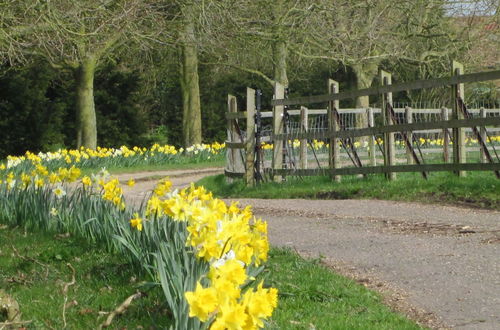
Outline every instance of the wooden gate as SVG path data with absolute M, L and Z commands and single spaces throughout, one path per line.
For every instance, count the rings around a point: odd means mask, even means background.
M 228 96 L 228 140 L 226 144 L 228 152 L 228 163 L 226 167 L 226 177 L 245 177 L 247 185 L 253 185 L 255 181 L 268 175 L 278 182 L 286 176 L 328 175 L 338 181 L 342 175 L 384 173 L 388 179 L 394 179 L 397 172 L 420 172 L 425 178 L 430 171 L 452 171 L 462 177 L 466 171 L 494 171 L 500 179 L 500 160 L 495 145 L 489 135 L 492 131 L 499 131 L 500 121 L 500 108 L 497 117 L 492 110 L 479 109 L 471 111 L 464 103 L 464 83 L 484 81 L 500 79 L 500 71 L 463 74 L 463 66 L 453 61 L 452 66 L 452 76 L 448 77 L 392 84 L 391 73 L 380 71 L 381 86 L 360 90 L 340 92 L 338 83 L 330 79 L 327 83 L 328 94 L 293 98 L 287 98 L 284 86 L 276 82 L 271 111 L 260 111 L 255 104 L 255 90 L 247 88 L 246 110 L 238 112 L 235 97 Z M 426 110 L 408 108 L 400 109 L 393 106 L 392 93 L 403 91 L 438 87 L 451 86 L 451 109 L 446 108 Z M 416 136 L 421 131 L 441 133 L 442 139 L 439 152 L 442 156 L 439 162 L 430 163 L 424 158 Z M 358 109 L 339 109 L 339 100 L 379 94 L 383 97 L 380 108 Z M 471 140 L 477 141 L 481 155 L 481 163 L 467 162 L 466 131 L 472 134 Z M 347 113 L 366 113 L 368 126 L 364 128 L 350 129 L 344 124 Z M 272 118 L 272 134 L 268 138 L 259 135 L 255 122 L 256 117 L 258 122 L 263 118 Z M 264 157 L 259 157 L 261 139 L 272 144 L 272 154 L 267 156 L 268 162 L 262 162 Z M 414 118 L 423 112 L 440 117 L 436 120 L 425 122 L 413 122 Z M 322 160 L 314 152 L 316 145 L 321 143 L 328 148 Z M 307 109 L 306 104 L 327 102 L 327 109 Z M 366 151 L 358 152 L 355 141 L 363 137 Z M 323 127 L 311 127 L 310 118 L 316 116 Z M 246 119 L 246 134 L 239 128 L 238 119 Z M 396 156 L 404 152 L 406 164 L 399 165 Z M 348 155 L 352 166 L 346 167 L 340 155 Z M 375 125 L 374 115 L 381 115 L 382 125 Z M 314 157 L 308 161 L 307 150 L 312 150 Z M 377 154 L 382 156 L 383 164 L 377 165 Z M 301 107 L 290 111 L 290 106 Z M 290 120 L 294 117 L 300 120 Z M 258 143 L 256 143 L 256 128 Z M 296 144 L 297 152 L 293 149 Z

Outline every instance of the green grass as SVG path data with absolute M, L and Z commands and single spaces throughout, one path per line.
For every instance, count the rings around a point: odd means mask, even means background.
M 403 316 L 395 313 L 382 303 L 380 296 L 351 280 L 336 274 L 320 264 L 319 260 L 305 260 L 289 250 L 279 249 L 274 249 L 270 252 L 268 265 L 270 273 L 265 284 L 278 288 L 279 292 L 279 298 L 278 307 L 268 325 L 269 329 L 420 329 L 417 325 Z
M 107 315 L 99 315 L 99 312 L 112 312 L 129 296 L 136 292 L 141 279 L 119 256 L 108 254 L 78 239 L 71 237 L 63 237 L 41 232 L 32 233 L 0 225 L 0 288 L 4 290 L 19 303 L 23 321 L 32 321 L 25 326 L 29 329 L 62 329 L 64 324 L 63 317 L 64 296 L 62 292 L 65 284 L 72 280 L 72 270 L 67 266 L 68 262 L 75 270 L 76 283 L 68 287 L 67 296 L 68 303 L 76 300 L 77 304 L 67 308 L 65 314 L 68 329 L 95 329 L 106 320 Z M 150 291 L 145 296 L 134 301 L 124 314 L 115 318 L 110 327 L 114 329 L 134 329 L 140 326 L 147 328 L 166 328 L 170 323 L 170 316 L 161 303 L 163 299 L 160 290 Z
M 164 170 L 177 170 L 184 169 L 182 170 L 193 169 L 201 169 L 211 167 L 223 167 L 225 164 L 225 160 L 215 160 L 213 161 L 201 161 L 197 163 L 168 163 L 164 164 L 144 165 L 141 164 L 128 167 L 118 166 L 107 167 L 106 170 L 112 174 L 134 173 L 141 172 L 166 171 Z M 89 175 L 98 172 L 102 168 L 83 168 L 81 172 L 85 175 Z
M 237 180 L 232 183 L 227 183 L 223 175 L 210 176 L 200 180 L 197 184 L 202 185 L 219 197 L 265 198 L 269 199 L 278 198 L 334 199 L 379 199 L 454 204 L 500 210 L 500 182 L 492 172 L 469 172 L 467 177 L 461 178 L 446 172 L 438 173 L 429 173 L 429 180 L 424 180 L 419 173 L 398 173 L 396 181 L 388 181 L 381 175 L 372 175 L 365 179 L 355 176 L 344 176 L 341 183 L 332 182 L 329 177 L 288 177 L 284 183 L 265 182 L 255 187 L 246 187 L 242 180 Z

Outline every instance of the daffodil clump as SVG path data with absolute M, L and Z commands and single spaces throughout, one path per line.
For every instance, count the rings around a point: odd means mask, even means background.
M 25 167 L 12 169 L 2 166 L 0 170 L 0 222 L 23 227 L 27 229 L 66 233 L 67 232 L 89 239 L 93 243 L 101 243 L 114 253 L 116 244 L 113 240 L 113 235 L 121 222 L 127 225 L 128 217 L 119 182 L 103 170 L 98 175 L 88 176 L 82 176 L 82 171 L 73 165 L 51 170 L 40 162 L 32 167 L 29 172 L 19 171 Z
M 264 288 L 262 282 L 257 283 L 253 273 L 257 273 L 258 266 L 267 260 L 269 245 L 267 238 L 267 223 L 254 217 L 249 206 L 242 209 L 235 203 L 228 206 L 222 201 L 215 198 L 202 187 L 191 186 L 180 191 L 171 191 L 171 183 L 167 180 L 162 180 L 158 184 L 147 204 L 145 212 L 145 219 L 157 219 L 165 215 L 175 221 L 186 223 L 186 229 L 189 233 L 186 240 L 186 246 L 192 248 L 200 262 L 205 262 L 210 264 L 208 273 L 197 280 L 195 290 L 185 292 L 185 297 L 189 304 L 189 316 L 198 318 L 202 322 L 208 322 L 211 329 L 253 329 L 262 328 L 266 319 L 270 317 L 277 304 L 277 290 L 273 288 Z M 144 220 L 135 213 L 134 218 L 130 220 L 130 225 L 140 231 L 148 220 Z M 257 284 L 254 289 L 251 284 Z
M 249 207 L 241 209 L 237 204 L 226 205 L 223 201 L 216 199 L 202 187 L 191 186 L 185 189 L 172 191 L 170 180 L 160 180 L 147 202 L 140 206 L 126 205 L 121 184 L 104 169 L 87 177 L 75 164 L 65 163 L 56 169 L 39 155 L 27 153 L 24 162 L 16 165 L 17 158 L 10 157 L 11 164 L 0 164 L 0 221 L 15 226 L 22 226 L 27 229 L 51 231 L 74 234 L 105 247 L 108 251 L 121 254 L 136 266 L 142 268 L 149 279 L 160 285 L 165 294 L 165 301 L 171 310 L 177 328 L 200 329 L 210 327 L 214 329 L 254 329 L 263 327 L 277 305 L 277 290 L 272 288 L 265 288 L 256 278 L 263 269 L 262 264 L 266 261 L 269 248 L 266 223 L 254 217 Z M 133 185 L 135 181 L 129 180 L 128 185 Z
M 75 182 L 81 175 L 81 170 L 73 165 L 69 168 L 60 168 L 55 171 L 49 171 L 48 168 L 40 164 L 36 164 L 32 170 L 28 172 L 21 172 L 9 171 L 4 164 L 0 164 L 0 185 L 3 183 L 8 191 L 15 188 L 20 189 L 26 189 L 30 187 L 41 188 L 47 185 L 51 186 L 55 185 L 59 186 L 54 189 L 54 191 L 59 191 L 58 196 L 62 188 L 60 186 L 64 183 L 68 183 Z
M 67 194 L 67 190 L 73 190 L 78 188 L 74 183 L 81 182 L 82 185 L 88 189 L 99 192 L 102 199 L 110 202 L 123 211 L 126 207 L 123 198 L 123 191 L 117 178 L 112 178 L 104 168 L 96 175 L 92 175 L 92 178 L 87 176 L 82 176 L 81 170 L 73 165 L 69 168 L 63 167 L 51 172 L 46 166 L 42 165 L 40 158 L 32 157 L 31 160 L 35 164 L 33 169 L 29 172 L 19 172 L 9 171 L 5 165 L 0 165 L 0 188 L 4 187 L 8 191 L 15 189 L 19 190 L 36 189 L 41 189 L 46 188 L 54 194 L 58 199 L 62 198 Z
M 419 145 L 425 147 L 443 147 L 445 140 L 441 138 L 434 139 L 426 138 L 421 137 L 417 139 Z M 486 138 L 485 143 L 495 145 L 500 145 L 500 136 L 490 136 Z M 465 142 L 466 146 L 479 146 L 479 141 L 474 137 L 466 137 Z M 401 146 L 406 145 L 401 141 L 397 141 Z M 449 141 L 449 145 L 453 145 L 453 141 Z
M 211 160 L 221 158 L 226 145 L 216 142 L 211 144 L 197 144 L 187 148 L 177 148 L 171 145 L 163 145 L 155 144 L 149 148 L 139 147 L 131 147 L 123 146 L 119 148 L 106 148 L 98 147 L 96 150 L 83 148 L 71 150 L 61 149 L 55 152 L 50 152 L 34 154 L 28 151 L 22 156 L 7 156 L 6 168 L 11 169 L 24 165 L 27 166 L 40 163 L 50 168 L 66 167 L 71 165 L 75 165 L 81 168 L 95 167 L 96 168 L 116 166 L 125 167 L 137 165 L 148 165 L 170 163 L 194 162 Z

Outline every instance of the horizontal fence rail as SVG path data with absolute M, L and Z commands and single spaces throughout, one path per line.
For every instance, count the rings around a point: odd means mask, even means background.
M 246 143 L 244 142 L 225 142 L 226 148 L 233 149 L 242 149 L 246 147 Z
M 242 111 L 238 112 L 232 112 L 226 113 L 226 119 L 230 120 L 231 119 L 242 119 L 246 118 L 247 114 L 246 111 Z
M 338 110 L 339 114 L 364 114 L 369 109 L 370 109 L 375 113 L 381 113 L 381 109 L 379 108 L 343 108 Z M 414 109 L 410 107 L 412 110 L 413 114 L 442 114 L 442 109 L 435 108 L 423 109 Z M 308 109 L 308 115 L 326 115 L 328 110 L 326 109 Z M 237 116 L 233 113 L 226 113 L 226 119 L 240 119 L 244 117 L 245 112 L 239 112 Z M 291 116 L 300 116 L 301 110 L 295 109 L 287 110 L 287 114 Z M 261 111 L 260 113 L 262 118 L 272 118 L 273 116 L 272 111 Z M 483 110 L 487 113 L 500 113 L 500 108 L 492 108 Z M 404 113 L 406 110 L 406 108 L 394 108 L 395 113 Z M 477 114 L 482 110 L 478 108 L 476 109 L 469 109 L 469 113 Z M 452 109 L 446 109 L 450 115 L 452 113 Z
M 358 129 L 343 131 L 334 131 L 312 132 L 289 134 L 279 134 L 272 136 L 276 140 L 281 140 L 293 138 L 302 139 L 314 139 L 337 138 L 349 138 L 378 135 L 376 134 L 391 133 L 405 131 L 413 131 L 429 129 L 436 129 L 457 128 L 479 126 L 491 126 L 500 125 L 500 117 L 494 117 L 490 118 L 457 119 L 445 121 L 428 122 L 405 124 L 397 124 L 385 126 L 380 126 Z
M 224 172 L 225 176 L 229 178 L 243 178 L 245 176 L 245 172 L 233 172 L 226 169 Z
M 378 166 L 354 167 L 331 169 L 269 169 L 269 172 L 274 175 L 316 176 L 341 175 L 374 174 L 379 174 L 395 172 L 423 172 L 446 171 L 472 171 L 476 170 L 483 171 L 495 171 L 500 170 L 500 163 L 471 163 L 455 164 L 452 163 L 448 164 L 430 164 L 408 165 Z

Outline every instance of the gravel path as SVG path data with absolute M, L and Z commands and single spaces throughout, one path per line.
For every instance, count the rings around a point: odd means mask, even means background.
M 335 200 L 323 201 L 301 200 L 243 200 L 242 205 L 253 204 L 255 213 L 268 221 L 270 243 L 275 246 L 289 246 L 304 254 L 316 257 L 322 256 L 343 274 L 352 275 L 362 282 L 394 292 L 408 303 L 410 308 L 403 308 L 407 313 L 432 327 L 450 327 L 458 329 L 500 329 L 500 213 L 459 208 L 396 202 L 365 200 Z
M 291 247 L 304 255 L 315 257 L 321 256 L 326 264 L 368 286 L 384 293 L 389 304 L 424 324 L 434 328 L 475 329 L 500 329 L 500 212 L 444 206 L 372 200 L 275 200 L 239 199 L 241 205 L 252 205 L 256 215 L 268 221 L 269 239 L 273 246 Z M 188 171 L 169 171 L 130 176 L 144 178 L 160 175 L 169 175 L 175 187 L 184 186 L 204 176 L 220 171 L 220 168 Z M 135 187 L 125 189 L 126 199 L 140 201 L 154 185 L 154 181 L 139 181 Z M 126 179 L 127 175 L 121 175 L 120 180 Z

